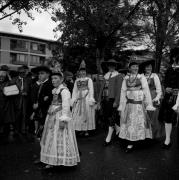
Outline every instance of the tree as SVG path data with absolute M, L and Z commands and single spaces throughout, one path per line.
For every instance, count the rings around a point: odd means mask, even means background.
M 140 12 L 139 19 L 143 21 L 144 25 L 144 29 L 145 33 L 149 36 L 150 40 L 150 46 L 154 47 L 155 51 L 156 65 L 156 72 L 159 72 L 162 58 L 166 51 L 170 50 L 175 44 L 177 39 L 178 39 L 179 29 L 179 20 L 178 22 L 179 16 L 179 4 L 178 0 L 147 0 L 146 2 L 145 0 L 145 5 L 142 11 Z
M 39 12 L 41 8 L 46 9 L 50 7 L 51 3 L 56 2 L 55 0 L 1 0 L 0 3 L 0 20 L 2 20 L 9 17 L 12 21 L 13 24 L 17 24 L 20 31 L 22 31 L 22 26 L 26 24 L 26 22 L 22 21 L 20 17 L 20 16 L 22 12 L 23 11 L 27 14 L 29 18 L 34 19 L 33 15 L 30 12 L 30 10 L 34 9 Z M 15 14 L 19 15 L 19 17 L 17 17 L 13 18 L 13 17 Z
M 62 31 L 63 33 L 60 40 L 66 45 L 71 46 L 82 46 L 87 47 L 94 48 L 96 53 L 97 67 L 99 72 L 101 71 L 100 66 L 100 62 L 104 60 L 105 52 L 106 48 L 115 49 L 117 41 L 119 47 L 125 42 L 130 39 L 135 39 L 139 34 L 141 30 L 140 26 L 135 18 L 135 14 L 138 9 L 143 1 L 144 0 L 139 0 L 135 3 L 131 3 L 127 0 L 61 0 L 60 2 L 61 7 L 55 11 L 53 19 L 59 22 L 59 25 L 56 29 L 56 31 Z

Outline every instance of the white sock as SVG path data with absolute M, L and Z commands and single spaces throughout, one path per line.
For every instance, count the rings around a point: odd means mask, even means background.
M 106 136 L 106 142 L 110 142 L 111 140 L 111 139 L 114 129 L 113 127 L 109 126 L 107 138 Z
M 166 138 L 164 143 L 167 145 L 170 143 L 170 139 L 172 128 L 172 124 L 170 123 L 165 123 L 165 128 Z
M 120 125 L 119 127 L 116 123 L 115 125 L 116 135 L 118 135 L 120 131 Z

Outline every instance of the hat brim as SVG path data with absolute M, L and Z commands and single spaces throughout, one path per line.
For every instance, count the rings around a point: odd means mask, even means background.
M 42 71 L 46 72 L 50 74 L 52 73 L 50 69 L 47 67 L 43 66 L 39 66 L 37 67 L 36 67 L 32 69 L 31 68 L 31 72 L 36 73 L 40 73 L 38 72 Z
M 140 64 L 139 68 L 141 73 L 144 73 L 145 69 L 146 66 L 151 65 L 152 65 L 152 69 L 154 72 L 155 65 L 155 61 L 153 58 L 152 60 L 148 60 L 143 62 L 143 63 Z

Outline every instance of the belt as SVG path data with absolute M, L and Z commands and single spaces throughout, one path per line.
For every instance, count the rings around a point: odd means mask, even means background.
M 132 99 L 127 99 L 127 103 L 134 104 L 142 104 L 142 101 L 136 101 Z

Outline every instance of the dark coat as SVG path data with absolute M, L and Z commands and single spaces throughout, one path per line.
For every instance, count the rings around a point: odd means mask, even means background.
M 13 106 L 14 102 L 14 96 L 10 96 L 8 97 L 4 95 L 3 91 L 4 87 L 9 85 L 12 83 L 8 80 L 5 82 L 0 84 L 0 125 L 8 123 L 13 123 L 15 122 L 15 118 L 14 105 Z
M 41 117 L 42 115 L 40 122 L 42 124 L 44 124 L 47 114 L 49 106 L 50 106 L 52 99 L 52 91 L 53 87 L 51 81 L 49 80 L 44 83 L 43 84 L 40 91 L 38 98 L 38 108 L 39 106 L 38 110 L 41 111 Z M 47 100 L 45 100 L 45 97 L 47 97 Z

